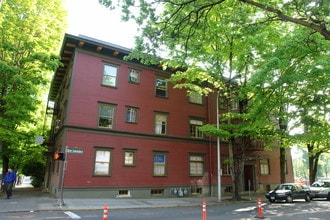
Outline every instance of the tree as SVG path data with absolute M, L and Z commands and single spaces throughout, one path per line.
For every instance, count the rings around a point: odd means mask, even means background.
M 323 44 L 329 45 L 327 15 L 329 10 L 323 1 L 316 1 L 312 3 L 305 1 L 273 1 L 262 4 L 252 1 L 188 1 L 184 2 L 168 1 L 142 1 L 138 3 L 141 10 L 137 12 L 129 9 L 136 1 L 123 1 L 122 7 L 124 14 L 124 19 L 133 18 L 141 25 L 141 35 L 136 39 L 137 44 L 129 58 L 139 58 L 142 62 L 155 64 L 162 63 L 164 68 L 177 68 L 178 72 L 172 77 L 173 82 L 179 82 L 176 88 L 188 88 L 193 92 L 199 92 L 203 94 L 210 92 L 223 91 L 226 95 L 225 99 L 229 104 L 235 95 L 239 96 L 240 108 L 240 113 L 229 112 L 221 116 L 224 122 L 218 131 L 212 124 L 202 128 L 207 134 L 229 139 L 229 151 L 233 151 L 230 161 L 233 173 L 233 179 L 234 185 L 239 182 L 240 174 L 244 162 L 238 162 L 244 155 L 244 147 L 250 144 L 249 138 L 262 139 L 265 145 L 272 146 L 270 140 L 278 140 L 281 153 L 281 181 L 285 182 L 285 151 L 290 142 L 288 123 L 295 118 L 290 109 L 295 104 L 294 99 L 303 87 L 299 83 L 310 80 L 299 72 L 307 65 L 301 65 L 307 61 L 308 65 L 314 65 L 317 59 L 323 52 L 314 49 Z M 240 138 L 242 151 L 238 152 L 232 145 Z M 103 4 L 111 8 L 113 2 L 108 0 L 99 0 Z M 238 187 L 234 186 L 234 199 L 239 199 Z M 240 80 L 236 82 L 231 81 L 238 76 L 242 76 Z M 161 60 L 157 57 L 168 57 Z M 241 123 L 232 123 L 237 120 Z
M 20 146 L 26 145 L 29 136 L 30 130 L 26 128 L 37 125 L 41 118 L 37 118 L 35 112 L 42 101 L 42 92 L 48 89 L 51 74 L 60 64 L 58 57 L 52 54 L 58 51 L 60 44 L 60 40 L 63 33 L 65 14 L 60 0 L 51 1 L 33 0 L 7 0 L 2 5 L 0 12 L 0 99 L 0 139 L 2 146 L 1 154 L 3 161 L 3 168 L 4 173 L 10 162 L 10 157 L 14 157 L 13 152 L 17 152 Z
M 298 25 L 320 34 L 327 40 L 330 40 L 329 20 L 328 16 L 330 12 L 327 1 L 319 0 L 308 1 L 304 0 L 298 0 L 288 1 L 276 0 L 264 2 L 259 2 L 251 0 L 237 0 L 238 4 L 245 5 L 259 9 L 260 14 L 254 10 L 252 16 L 258 15 L 261 22 L 275 22 L 279 21 L 284 22 L 289 22 L 293 24 Z M 173 6 L 174 10 L 170 13 L 166 15 L 165 19 L 168 26 L 172 26 L 179 31 L 191 22 L 197 23 L 208 16 L 208 12 L 222 4 L 226 4 L 228 1 L 224 0 L 214 1 L 201 1 L 197 0 L 183 1 L 174 1 L 160 0 L 154 1 L 142 0 L 138 1 L 104 0 L 99 0 L 99 2 L 107 7 L 112 8 L 118 5 L 121 6 L 124 14 L 123 18 L 127 20 L 131 18 L 135 19 L 140 25 L 146 20 L 156 22 L 158 18 L 155 12 L 159 12 L 161 7 L 168 5 Z M 177 17 L 182 11 L 186 12 L 184 17 L 178 22 Z M 136 11 L 136 6 L 141 8 L 140 13 L 131 13 Z M 237 10 L 235 14 L 238 14 L 239 7 Z M 116 5 L 113 3 L 115 2 L 119 3 Z
M 322 44 L 323 56 L 318 57 L 318 62 L 312 65 L 307 64 L 305 68 L 305 75 L 307 79 L 299 93 L 296 97 L 294 104 L 296 117 L 299 118 L 293 126 L 302 128 L 303 132 L 294 135 L 294 140 L 297 144 L 304 145 L 308 151 L 309 165 L 309 178 L 311 182 L 315 181 L 317 174 L 319 160 L 322 154 L 329 152 L 330 147 L 329 142 L 330 144 L 330 114 L 329 116 L 330 108 L 330 92 L 329 88 L 330 82 L 328 75 L 330 64 L 327 57 L 327 52 L 330 48 Z
M 295 174 L 295 178 L 300 178 L 307 179 L 308 177 L 309 170 L 308 169 L 308 161 L 307 150 L 304 149 L 304 148 L 296 146 L 295 145 L 292 149 L 292 155 L 295 155 L 292 157 L 293 163 L 293 167 Z

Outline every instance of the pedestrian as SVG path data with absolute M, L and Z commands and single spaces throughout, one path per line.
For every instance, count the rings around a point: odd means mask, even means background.
M 16 172 L 14 172 L 12 168 L 11 169 L 9 166 L 8 171 L 4 177 L 2 181 L 2 186 L 3 184 L 6 192 L 7 198 L 8 199 L 10 199 L 12 196 L 12 189 L 14 184 L 16 180 Z

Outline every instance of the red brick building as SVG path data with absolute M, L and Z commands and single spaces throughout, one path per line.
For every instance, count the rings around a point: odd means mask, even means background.
M 48 102 L 54 103 L 49 156 L 44 186 L 51 192 L 58 195 L 63 184 L 64 196 L 87 197 L 107 197 L 130 196 L 134 197 L 165 196 L 217 195 L 217 139 L 204 136 L 197 128 L 204 124 L 216 124 L 216 94 L 211 94 L 207 97 L 196 95 L 188 96 L 184 89 L 174 89 L 171 84 L 165 81 L 171 75 L 157 66 L 145 66 L 135 60 L 127 61 L 122 58 L 131 51 L 122 47 L 86 37 L 67 35 L 64 38 L 60 54 L 64 66 L 57 69 L 52 82 Z M 244 176 L 241 184 L 242 190 L 261 191 L 270 185 L 279 183 L 279 151 L 275 148 L 272 152 L 257 150 L 250 151 L 249 160 L 246 161 Z M 222 164 L 221 184 L 223 193 L 231 190 L 231 179 L 227 164 Z M 288 172 L 287 181 L 293 181 L 292 165 L 290 152 L 288 150 L 287 161 Z M 53 151 L 65 152 L 67 148 L 66 161 L 53 160 Z M 221 162 L 228 158 L 227 142 L 221 142 Z

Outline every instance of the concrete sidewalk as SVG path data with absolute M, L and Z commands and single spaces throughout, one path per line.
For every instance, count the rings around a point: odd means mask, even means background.
M 10 199 L 6 199 L 5 193 L 1 191 L 0 198 L 0 212 L 25 212 L 67 210 L 102 210 L 105 204 L 107 204 L 110 210 L 113 209 L 149 208 L 195 206 L 201 206 L 204 198 L 207 205 L 223 205 L 233 203 L 245 202 L 257 205 L 257 198 L 262 198 L 261 195 L 243 196 L 244 201 L 232 202 L 229 196 L 222 196 L 222 201 L 218 202 L 216 197 L 189 197 L 157 198 L 147 198 L 143 199 L 129 198 L 108 198 L 104 199 L 90 198 L 65 198 L 61 201 L 48 193 L 45 193 L 31 187 L 27 188 L 16 187 L 13 191 L 13 197 Z

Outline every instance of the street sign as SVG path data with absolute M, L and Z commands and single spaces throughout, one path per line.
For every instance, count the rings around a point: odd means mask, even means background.
M 37 136 L 35 139 L 35 143 L 38 144 L 43 144 L 44 140 L 44 137 L 42 136 Z
M 70 153 L 82 154 L 83 152 L 83 150 L 81 149 L 67 149 L 67 152 Z

